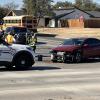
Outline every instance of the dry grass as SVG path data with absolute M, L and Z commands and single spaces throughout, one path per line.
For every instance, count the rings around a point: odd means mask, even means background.
M 56 34 L 57 36 L 56 37 L 60 38 L 64 38 L 77 37 L 95 37 L 100 38 L 100 28 L 39 28 L 38 31 L 39 33 L 52 34 Z

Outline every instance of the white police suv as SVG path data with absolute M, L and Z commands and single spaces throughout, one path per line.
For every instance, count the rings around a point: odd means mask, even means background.
M 13 44 L 8 44 L 5 42 L 1 42 L 0 45 L 0 66 L 4 66 L 10 69 L 11 68 L 15 67 L 16 68 L 22 68 L 20 69 L 32 67 L 32 65 L 35 63 L 34 58 L 35 60 L 35 55 L 32 48 L 31 47 L 27 45 Z

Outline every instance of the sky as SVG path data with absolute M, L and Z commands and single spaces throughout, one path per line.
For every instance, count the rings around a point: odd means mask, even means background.
M 21 2 L 24 0 L 0 0 L 0 5 L 4 6 L 2 5 L 12 2 L 17 3 L 15 4 L 19 5 L 19 7 L 20 9 L 23 3 Z M 74 2 L 74 0 L 54 0 L 54 2 L 61 1 L 67 1 Z M 93 0 L 93 1 L 98 3 L 99 4 L 100 4 L 100 0 Z

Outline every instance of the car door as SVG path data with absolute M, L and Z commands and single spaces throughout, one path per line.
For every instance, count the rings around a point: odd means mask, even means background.
M 94 56 L 100 56 L 100 40 L 98 39 L 93 39 L 94 52 Z
M 86 57 L 92 57 L 96 55 L 96 47 L 94 39 L 90 38 L 91 39 L 88 39 L 84 42 L 83 47 L 83 55 Z
M 10 62 L 13 57 L 12 51 L 10 47 L 8 46 L 10 45 L 6 45 L 0 44 L 0 61 L 5 61 Z

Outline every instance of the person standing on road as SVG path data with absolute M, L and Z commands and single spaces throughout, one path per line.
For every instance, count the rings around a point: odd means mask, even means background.
M 4 34 L 2 30 L 0 33 L 0 44 L 3 43 L 3 38 Z
M 34 33 L 33 40 L 34 43 L 37 43 L 37 35 L 38 34 Z
M 33 50 L 35 54 L 36 48 L 36 43 L 33 43 Z
M 33 48 L 34 54 L 36 50 L 36 42 L 32 41 L 29 45 Z
M 9 44 L 11 44 L 15 42 L 15 38 L 14 37 L 11 33 L 10 31 L 6 37 L 5 36 L 5 41 Z
M 0 39 L 2 37 L 3 39 L 4 35 L 4 30 L 1 30 L 0 33 Z
M 34 32 L 34 35 L 32 35 L 29 41 L 30 41 L 29 45 L 30 43 L 30 46 L 33 48 L 34 54 L 36 50 L 37 38 L 36 34 Z M 32 34 L 33 34 L 33 33 L 32 32 Z

